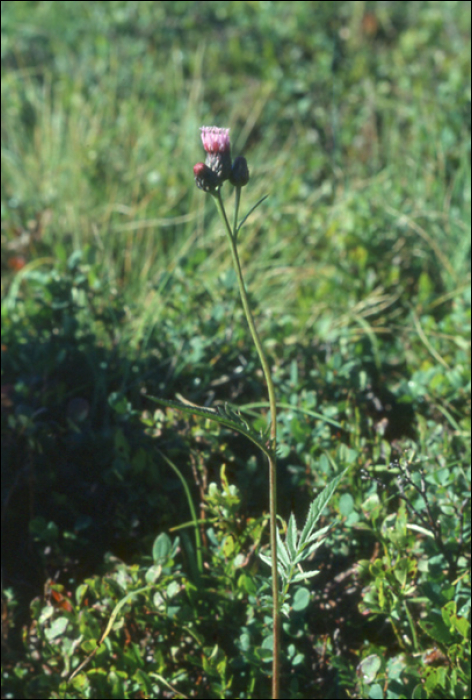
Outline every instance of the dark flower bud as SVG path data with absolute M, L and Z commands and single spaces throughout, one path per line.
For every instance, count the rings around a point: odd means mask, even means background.
M 242 187 L 248 183 L 249 179 L 249 172 L 247 162 L 245 158 L 241 156 L 235 158 L 232 166 L 232 170 L 230 178 L 230 182 L 235 186 Z
M 198 163 L 193 167 L 195 179 L 197 187 L 206 192 L 211 193 L 217 189 L 220 183 L 218 176 L 209 166 L 203 163 Z

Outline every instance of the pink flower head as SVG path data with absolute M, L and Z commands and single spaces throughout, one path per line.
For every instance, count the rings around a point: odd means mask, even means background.
M 201 135 L 203 146 L 206 152 L 210 154 L 218 154 L 230 151 L 229 128 L 225 129 L 216 127 L 201 127 Z
M 202 142 L 207 155 L 205 164 L 197 164 L 194 169 L 195 178 L 197 186 L 204 191 L 214 193 L 223 183 L 231 177 L 232 169 L 231 149 L 229 135 L 229 129 L 223 129 L 216 127 L 201 127 L 201 134 Z

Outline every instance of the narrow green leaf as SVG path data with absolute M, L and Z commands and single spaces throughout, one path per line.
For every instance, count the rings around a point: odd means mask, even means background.
M 291 583 L 297 583 L 295 582 L 305 581 L 310 578 L 312 578 L 319 574 L 319 570 L 313 570 L 315 571 L 305 572 L 299 572 L 294 575 L 291 580 Z
M 272 567 L 272 559 L 270 556 L 259 553 L 259 555 L 260 559 L 270 567 Z
M 334 523 L 330 523 L 330 524 L 314 532 L 304 541 L 303 546 L 307 546 L 309 543 L 314 541 L 320 538 L 323 538 L 332 527 Z
M 295 558 L 293 560 L 292 564 L 297 565 L 310 558 L 313 553 L 325 542 L 324 538 L 314 543 L 309 548 L 306 544 L 300 547 Z
M 297 527 L 295 518 L 293 514 L 291 514 L 289 520 L 287 528 L 286 539 L 286 543 L 289 554 L 292 561 L 293 561 L 297 553 Z
M 268 198 L 269 194 L 266 194 L 252 207 L 246 215 L 241 221 L 238 226 L 237 229 L 236 233 L 238 233 L 250 215 L 264 200 Z
M 305 525 L 300 536 L 299 546 L 303 546 L 310 537 L 315 526 L 324 509 L 328 503 L 337 487 L 347 470 L 345 470 L 330 482 L 329 482 L 323 490 L 312 503 L 309 510 Z
M 306 558 L 310 558 L 319 547 L 324 543 L 325 539 L 326 538 L 324 538 L 309 546 L 306 551 Z
M 288 552 L 280 536 L 278 529 L 276 529 L 277 549 L 277 559 L 280 564 L 286 569 L 290 569 L 291 563 L 290 557 Z

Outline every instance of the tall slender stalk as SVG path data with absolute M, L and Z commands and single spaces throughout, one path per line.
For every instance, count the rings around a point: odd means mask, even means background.
M 237 241 L 238 231 L 249 215 L 265 198 L 260 199 L 239 225 L 238 220 L 241 190 L 249 181 L 249 171 L 245 157 L 239 156 L 232 161 L 229 134 L 229 128 L 201 127 L 202 144 L 207 155 L 205 163 L 197 163 L 193 169 L 197 187 L 213 197 L 225 227 L 237 276 L 242 305 L 256 349 L 260 359 L 268 390 L 271 419 L 270 436 L 270 449 L 264 451 L 269 461 L 270 544 L 271 552 L 273 614 L 273 653 L 272 698 L 279 699 L 279 681 L 280 671 L 279 667 L 280 635 L 277 555 L 276 506 L 276 408 L 275 393 L 269 365 L 266 357 L 254 322 L 247 295 L 237 249 Z M 229 223 L 221 196 L 221 186 L 228 179 L 235 188 L 235 204 L 232 228 Z
M 248 299 L 237 248 L 238 216 L 241 187 L 236 187 L 236 196 L 233 229 L 229 223 L 219 189 L 212 195 L 224 224 L 230 245 L 234 265 L 237 276 L 242 305 L 253 340 L 260 359 L 268 391 L 271 419 L 270 437 L 271 451 L 269 458 L 269 499 L 270 521 L 270 543 L 272 566 L 273 629 L 272 693 L 272 698 L 277 700 L 279 696 L 279 685 L 280 669 L 279 665 L 280 651 L 280 632 L 278 578 L 277 561 L 276 516 L 276 440 L 277 436 L 275 391 L 268 362 L 254 322 Z

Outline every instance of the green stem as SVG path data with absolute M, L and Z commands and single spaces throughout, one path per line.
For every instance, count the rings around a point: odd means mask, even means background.
M 241 187 L 236 187 L 235 198 L 234 212 L 233 223 L 233 236 L 236 242 L 238 232 L 237 228 L 238 224 L 239 206 L 240 205 Z
M 276 700 L 279 698 L 279 683 L 280 631 L 277 556 L 276 523 L 276 427 L 276 407 L 275 392 L 269 365 L 260 340 L 249 304 L 237 249 L 237 221 L 241 188 L 237 187 L 233 231 L 230 227 L 219 189 L 213 196 L 217 207 L 225 226 L 229 241 L 234 265 L 237 276 L 242 305 L 253 340 L 260 359 L 267 386 L 268 391 L 271 420 L 270 436 L 271 440 L 271 453 L 269 457 L 269 498 L 270 520 L 270 542 L 272 565 L 273 628 L 272 694 L 272 698 Z

